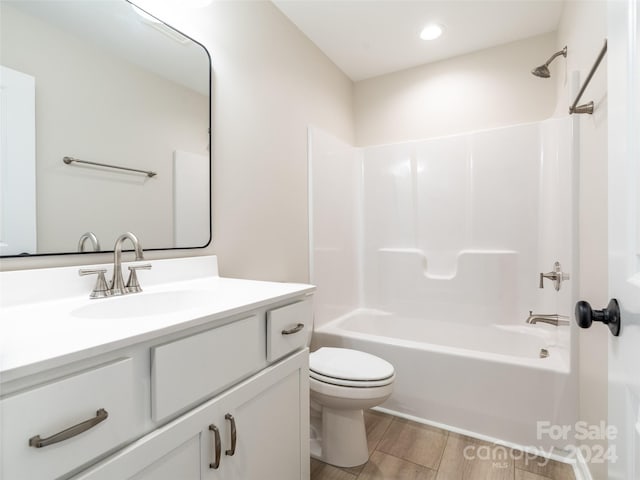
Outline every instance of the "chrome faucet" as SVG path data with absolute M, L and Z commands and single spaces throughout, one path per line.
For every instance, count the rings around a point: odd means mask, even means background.
M 528 318 L 526 319 L 526 323 L 531 324 L 544 323 L 557 326 L 568 325 L 570 324 L 569 317 L 564 315 L 556 314 L 534 314 L 530 309 Z
M 139 241 L 133 233 L 128 232 L 119 236 L 116 240 L 114 248 L 114 259 L 113 274 L 111 282 L 107 285 L 105 278 L 106 268 L 80 269 L 79 272 L 80 276 L 95 274 L 97 277 L 96 285 L 90 295 L 91 299 L 122 295 L 133 293 L 141 292 L 142 290 L 137 278 L 136 270 L 143 269 L 151 269 L 151 264 L 132 265 L 128 267 L 130 274 L 125 286 L 122 273 L 122 245 L 126 239 L 130 240 L 134 248 L 136 261 L 144 260 L 143 250 Z
M 141 290 L 137 282 L 137 278 L 134 271 L 141 268 L 146 269 L 151 269 L 151 264 L 142 265 L 135 267 L 129 267 L 131 274 L 126 287 L 124 283 L 121 264 L 122 258 L 122 245 L 126 239 L 131 241 L 135 251 L 135 260 L 138 261 L 144 260 L 143 250 L 139 241 L 135 235 L 129 231 L 117 237 L 114 248 L 114 259 L 113 274 L 109 289 L 111 295 L 120 295 Z M 132 290 L 127 289 L 134 279 L 135 283 Z
M 89 231 L 81 235 L 78 243 L 77 250 L 79 252 L 84 252 L 84 245 L 87 239 L 90 241 L 93 251 L 97 252 L 101 250 L 99 241 L 97 237 L 94 233 Z
M 544 284 L 543 282 L 545 278 L 553 281 L 555 290 L 559 292 L 561 285 L 562 281 L 570 280 L 570 274 L 562 272 L 560 263 L 557 260 L 554 264 L 554 269 L 552 272 L 544 273 L 540 273 L 540 279 L 539 288 L 544 288 Z

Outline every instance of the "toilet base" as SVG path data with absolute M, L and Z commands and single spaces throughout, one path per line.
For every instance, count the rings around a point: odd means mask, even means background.
M 321 416 L 311 414 L 311 428 L 312 432 L 310 450 L 312 457 L 329 464 L 340 467 L 352 467 L 361 465 L 367 462 L 369 458 L 363 410 L 355 410 L 335 409 L 328 407 L 321 407 Z

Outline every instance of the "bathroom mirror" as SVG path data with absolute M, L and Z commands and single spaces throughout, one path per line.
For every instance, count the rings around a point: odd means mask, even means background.
M 211 240 L 210 111 L 211 62 L 205 47 L 145 13 L 126 0 L 94 0 L 4 1 L 0 2 L 0 151 L 2 163 L 0 170 L 0 255 L 6 256 L 77 253 L 80 236 L 91 231 L 98 239 L 101 251 L 111 251 L 117 236 L 126 231 L 135 232 L 146 250 L 205 247 Z M 86 241 L 84 251 L 94 251 L 91 242 Z

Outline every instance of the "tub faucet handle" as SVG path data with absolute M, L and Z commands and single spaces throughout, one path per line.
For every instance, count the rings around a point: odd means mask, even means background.
M 555 290 L 559 292 L 561 285 L 562 281 L 570 280 L 570 274 L 563 272 L 560 264 L 557 260 L 554 264 L 554 269 L 552 272 L 544 273 L 540 273 L 540 279 L 539 288 L 544 288 L 544 280 L 545 278 L 549 279 L 553 281 Z

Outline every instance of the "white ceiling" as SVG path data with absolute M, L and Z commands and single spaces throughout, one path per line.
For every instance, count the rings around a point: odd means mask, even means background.
M 556 30 L 563 10 L 564 0 L 305 0 L 272 0 L 275 5 L 352 80 L 357 81 L 460 55 Z M 444 34 L 435 41 L 425 41 L 418 38 L 422 28 L 431 21 L 445 26 Z M 541 52 L 543 57 L 554 52 Z

